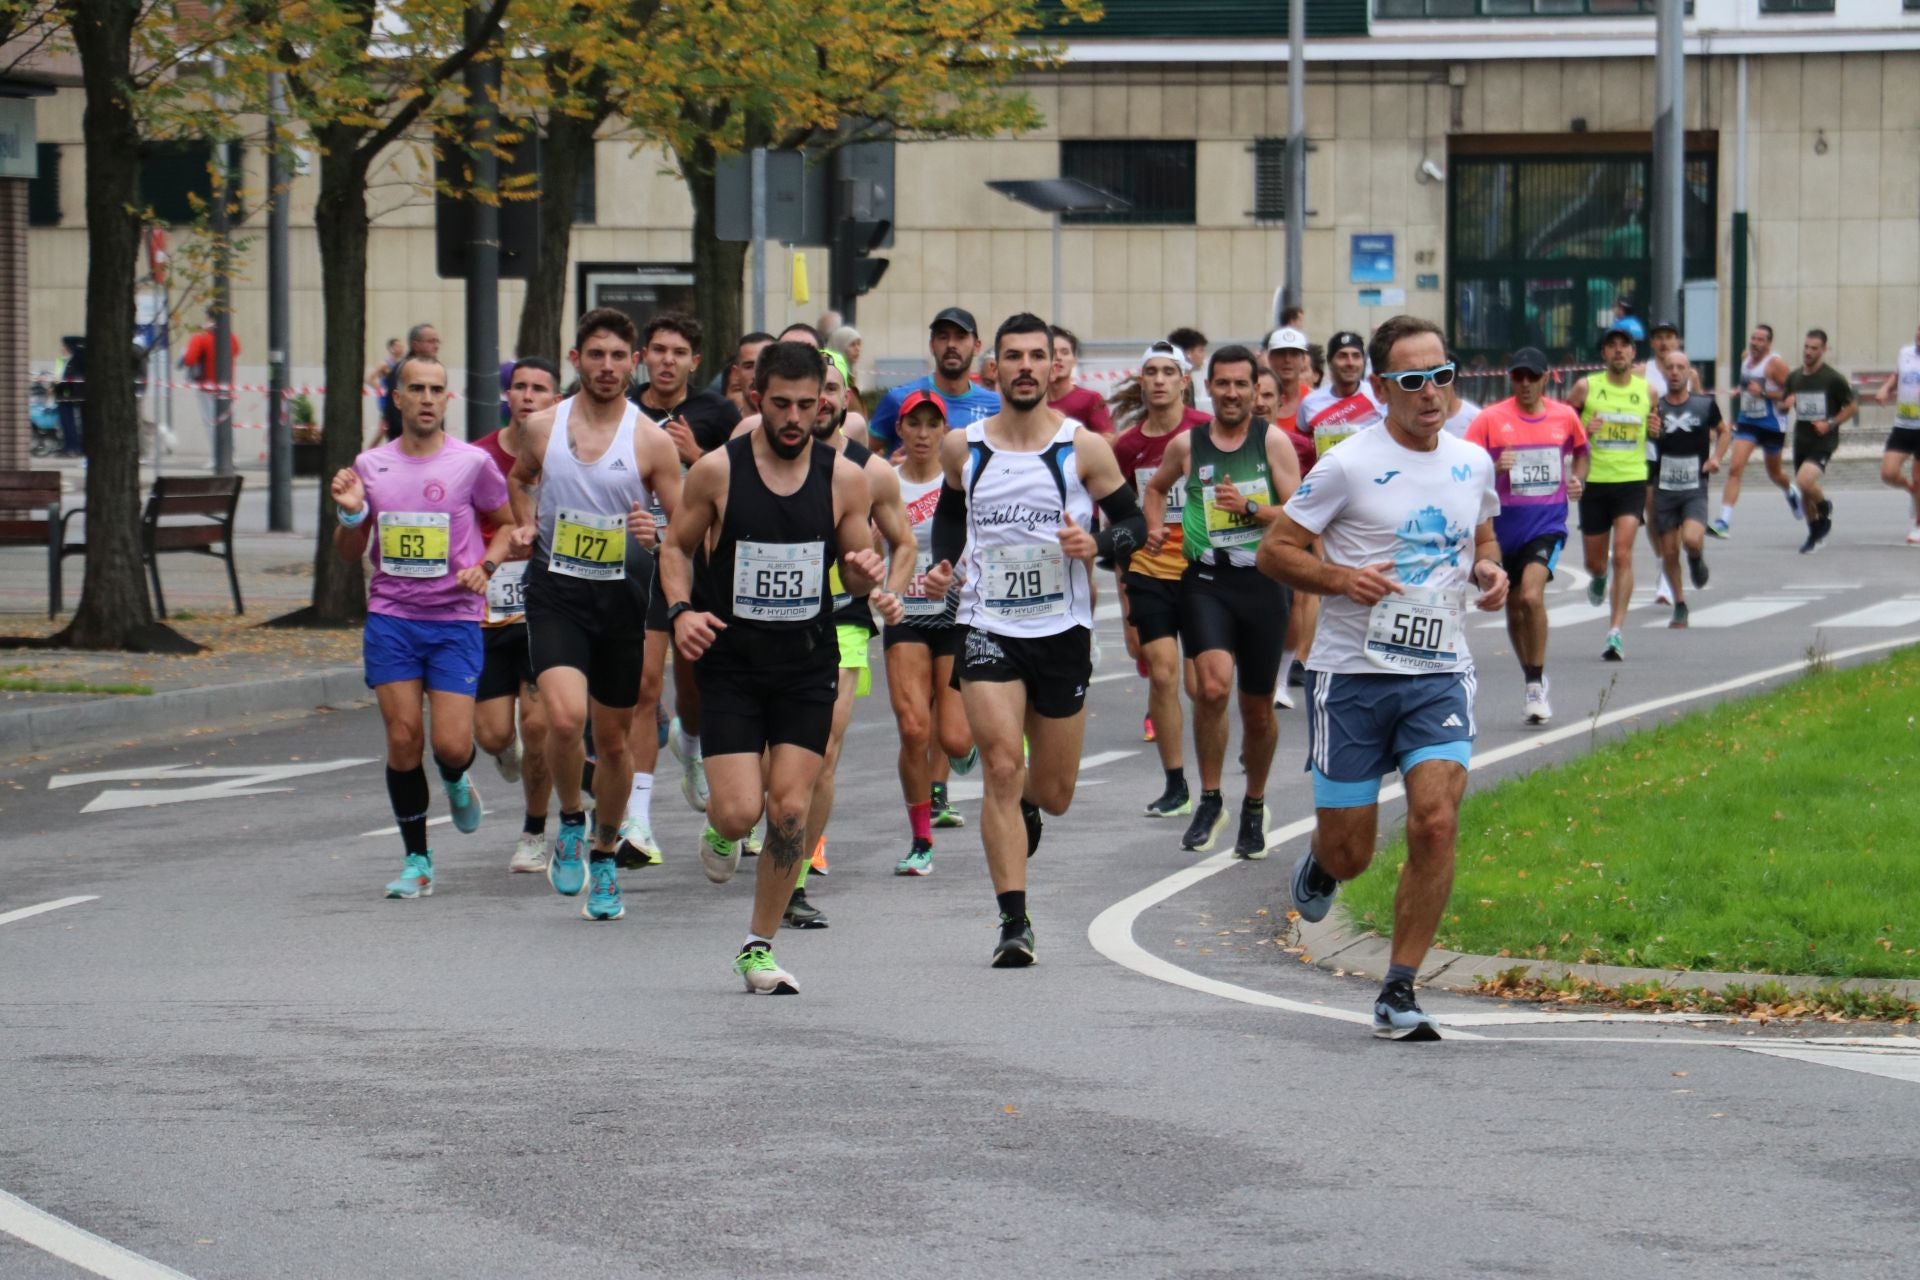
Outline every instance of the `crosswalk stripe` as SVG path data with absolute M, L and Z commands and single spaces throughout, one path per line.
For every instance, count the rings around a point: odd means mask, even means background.
M 1920 596 L 1908 596 L 1886 601 L 1855 610 L 1818 624 L 1821 628 L 1891 628 L 1904 627 L 1920 621 Z
M 1689 628 L 1729 628 L 1756 621 L 1795 609 L 1814 602 L 1815 596 L 1794 597 L 1767 595 L 1733 600 L 1691 613 L 1689 619 Z M 1644 624 L 1648 627 L 1665 627 L 1667 623 L 1663 619 Z

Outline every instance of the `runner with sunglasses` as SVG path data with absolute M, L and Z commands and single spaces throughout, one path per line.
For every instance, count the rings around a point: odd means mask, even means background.
M 1397 768 L 1406 784 L 1409 850 L 1396 895 L 1390 966 L 1373 1010 L 1374 1035 L 1390 1039 L 1437 1040 L 1437 1025 L 1418 1006 L 1412 986 L 1451 892 L 1457 825 L 1473 740 L 1475 676 L 1464 628 L 1468 606 L 1495 611 L 1506 602 L 1507 580 L 1491 518 L 1499 510 L 1493 461 L 1484 450 L 1446 432 L 1446 388 L 1455 376 L 1437 326 L 1416 317 L 1396 316 L 1376 329 L 1369 352 L 1387 415 L 1381 429 L 1361 432 L 1321 459 L 1268 529 L 1257 553 L 1260 569 L 1297 589 L 1327 596 L 1309 666 L 1309 760 L 1317 817 L 1312 847 L 1297 863 L 1291 883 L 1295 907 L 1306 921 L 1324 920 L 1340 883 L 1364 872 L 1374 856 L 1381 777 Z M 1324 538 L 1324 559 L 1311 550 L 1315 535 Z

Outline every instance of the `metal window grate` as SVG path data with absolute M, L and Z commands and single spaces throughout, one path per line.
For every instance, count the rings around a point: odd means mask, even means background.
M 1251 149 L 1254 159 L 1254 208 L 1251 215 L 1256 222 L 1269 223 L 1284 222 L 1286 217 L 1287 155 L 1287 138 L 1256 138 Z
M 1194 141 L 1091 140 L 1061 142 L 1060 175 L 1081 180 L 1126 199 L 1130 207 L 1120 210 L 1062 214 L 1064 222 L 1076 224 L 1137 224 L 1190 225 L 1196 221 L 1196 188 L 1195 145 Z
M 60 145 L 52 143 L 37 143 L 37 176 L 28 184 L 28 226 L 33 227 L 53 227 L 61 224 Z

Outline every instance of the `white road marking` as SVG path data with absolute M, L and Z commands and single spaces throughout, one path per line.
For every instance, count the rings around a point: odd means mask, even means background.
M 97 900 L 99 895 L 69 897 L 11 911 L 0 914 L 0 926 L 67 907 Z
M 1230 852 L 1212 856 L 1144 888 L 1101 912 L 1088 926 L 1088 940 L 1095 950 L 1113 962 L 1146 976 L 1207 995 L 1345 1022 L 1371 1022 L 1366 1014 L 1281 997 L 1194 973 L 1144 949 L 1133 937 L 1134 922 L 1148 910 L 1239 862 Z M 1806 664 L 1801 660 L 1746 674 L 1689 691 L 1623 707 L 1588 720 L 1524 738 L 1474 756 L 1469 768 L 1480 769 L 1625 720 L 1801 672 Z M 1628 1015 L 1573 1015 L 1526 1011 L 1439 1015 L 1435 1019 L 1452 1030 L 1451 1039 L 1481 1039 L 1458 1029 L 1463 1026 L 1540 1025 L 1561 1021 L 1627 1021 Z M 1853 646 L 1827 655 L 1836 661 L 1920 642 L 1919 634 Z M 1673 1039 L 1625 1040 L 1607 1036 L 1605 1043 L 1650 1043 L 1670 1047 L 1718 1046 L 1754 1049 L 1745 1041 Z M 1311 816 L 1286 824 L 1269 834 L 1269 850 L 1312 831 L 1316 822 Z M 1692 1014 L 1633 1015 L 1641 1023 L 1721 1021 Z M 1903 1049 L 1917 1042 L 1902 1035 L 1865 1043 Z M 1382 787 L 1380 802 L 1396 800 L 1405 793 L 1398 783 Z M 1500 1039 L 1502 1043 L 1542 1043 L 1538 1037 Z M 1596 1037 L 1564 1037 L 1561 1042 L 1593 1043 Z
M 1920 596 L 1909 595 L 1852 611 L 1816 625 L 1821 628 L 1892 628 L 1909 626 L 1920 622 Z
M 1089 684 L 1096 684 L 1124 679 L 1139 679 L 1137 671 L 1121 671 L 1111 672 L 1091 677 Z
M 82 808 L 81 813 L 89 813 L 291 791 L 292 787 L 264 785 L 373 763 L 375 758 L 351 758 L 326 762 L 242 767 L 190 767 L 175 765 L 74 775 L 57 775 L 48 779 L 49 790 L 123 781 L 167 782 L 191 779 L 216 779 L 204 785 L 170 790 L 139 788 L 105 790 Z
M 107 1280 L 191 1280 L 184 1273 L 130 1251 L 0 1190 L 0 1230 L 53 1256 Z
M 1611 611 L 1610 602 L 1604 601 L 1598 606 L 1587 604 L 1584 595 L 1576 602 L 1548 608 L 1549 628 L 1559 628 L 1609 619 Z M 1653 593 L 1650 588 L 1635 591 L 1630 599 L 1629 612 L 1650 607 L 1653 602 Z M 1488 625 L 1505 626 L 1504 619 Z
M 1812 595 L 1789 596 L 1779 595 L 1763 595 L 1729 601 L 1690 613 L 1689 624 L 1690 629 L 1735 627 L 1793 610 L 1815 601 L 1820 597 Z M 1647 627 L 1667 627 L 1665 619 L 1643 624 Z
M 977 800 L 983 797 L 984 782 L 978 778 L 954 779 L 948 784 L 948 801 Z M 1083 757 L 1080 763 L 1080 773 L 1140 754 L 1135 750 L 1101 752 Z M 1099 780 L 1088 780 L 1086 785 L 1093 785 Z
M 1744 1045 L 1740 1047 L 1750 1052 L 1883 1077 L 1908 1083 L 1920 1083 L 1920 1055 L 1904 1052 L 1893 1053 L 1866 1051 L 1854 1048 L 1813 1048 L 1800 1046 Z

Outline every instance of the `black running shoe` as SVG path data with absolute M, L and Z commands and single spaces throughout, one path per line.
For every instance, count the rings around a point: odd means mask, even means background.
M 1707 585 L 1710 575 L 1708 566 L 1703 556 L 1689 558 L 1689 568 L 1692 585 L 1696 589 L 1702 589 Z
M 1023 799 L 1020 803 L 1023 820 L 1025 824 L 1028 843 L 1027 857 L 1031 858 L 1037 850 L 1041 840 L 1043 825 L 1042 815 L 1039 807 Z
M 1182 839 L 1182 847 L 1189 851 L 1206 851 L 1210 849 L 1228 821 L 1222 797 L 1216 793 L 1203 793 L 1195 809 L 1194 816 Z
M 1374 1005 L 1373 1032 L 1376 1038 L 1415 1041 L 1437 1041 L 1441 1038 L 1437 1024 L 1418 1007 L 1411 982 L 1401 979 L 1387 983 L 1382 989 Z
M 829 922 L 823 913 L 808 901 L 804 889 L 796 887 L 784 914 L 784 921 L 787 927 L 798 929 L 815 929 L 828 927 Z
M 992 953 L 991 968 L 1013 968 L 1028 967 L 1035 963 L 1035 938 L 1029 917 L 1023 916 L 1017 921 L 1002 912 L 1000 937 Z
M 1145 807 L 1145 816 L 1156 818 L 1167 818 L 1185 815 L 1192 811 L 1191 791 L 1183 781 L 1177 784 L 1169 783 L 1162 795 Z
M 1813 554 L 1819 548 L 1820 538 L 1817 525 L 1809 527 L 1808 535 L 1799 548 L 1799 554 L 1806 555 Z
M 1244 803 L 1240 815 L 1238 834 L 1234 852 L 1237 857 L 1247 860 L 1261 860 L 1267 857 L 1267 837 L 1264 804 L 1250 800 Z

